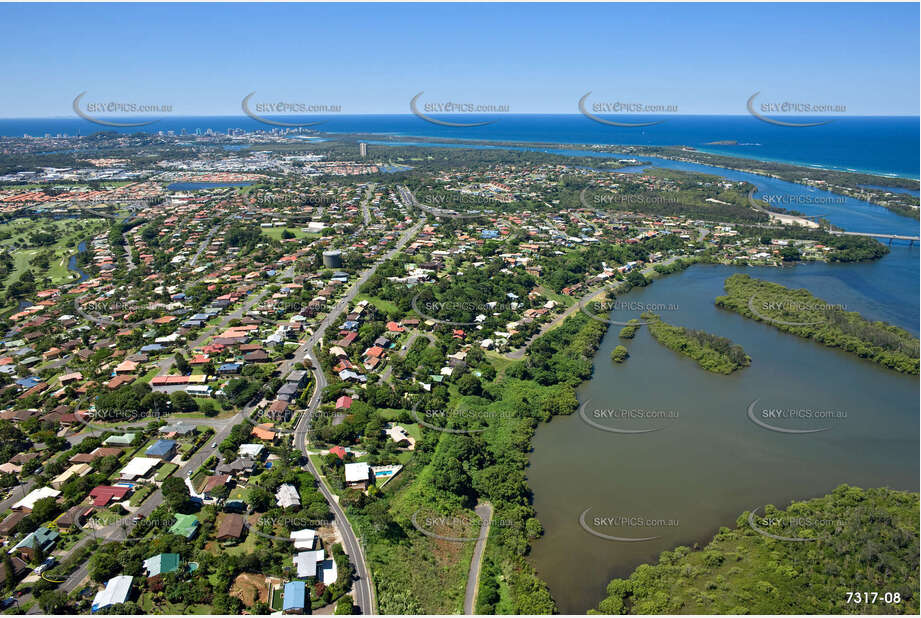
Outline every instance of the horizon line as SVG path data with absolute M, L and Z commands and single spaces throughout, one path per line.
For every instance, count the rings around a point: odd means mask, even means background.
M 694 116 L 738 117 L 753 116 L 747 112 L 726 112 L 722 113 L 704 112 L 676 113 L 654 113 L 596 114 L 601 117 L 621 118 L 632 117 L 663 117 L 668 118 Z M 244 113 L 234 114 L 195 114 L 175 115 L 168 113 L 154 116 L 134 114 L 100 114 L 100 118 L 142 119 L 155 118 L 162 120 L 173 118 L 246 118 L 256 120 Z M 586 117 L 581 112 L 547 112 L 483 113 L 450 113 L 428 114 L 434 117 L 493 117 L 498 118 L 516 116 L 565 116 Z M 411 112 L 392 112 L 388 113 L 376 112 L 292 114 L 281 114 L 266 116 L 273 118 L 328 118 L 366 116 L 384 116 L 419 117 Z M 921 114 L 901 113 L 889 113 L 885 114 L 834 114 L 830 115 L 808 114 L 782 114 L 777 116 L 784 118 L 921 118 Z M 63 120 L 67 119 L 86 120 L 75 114 L 70 115 L 40 116 L 18 116 L 0 117 L 0 121 L 9 120 Z

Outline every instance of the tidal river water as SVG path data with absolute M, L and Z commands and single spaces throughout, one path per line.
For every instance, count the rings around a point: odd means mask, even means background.
M 644 326 L 627 345 L 631 358 L 618 366 L 609 359 L 621 326 L 610 326 L 595 357 L 593 376 L 577 390 L 591 425 L 578 413 L 540 425 L 534 438 L 528 477 L 537 513 L 546 533 L 533 544 L 530 559 L 563 613 L 584 613 L 605 597 L 605 586 L 613 577 L 626 577 L 643 562 L 655 562 L 661 552 L 683 544 L 706 543 L 721 526 L 734 526 L 742 511 L 825 495 L 840 484 L 918 490 L 919 377 L 903 375 L 715 307 L 725 279 L 737 272 L 807 290 L 820 298 L 875 320 L 883 320 L 919 334 L 919 243 L 893 241 L 890 254 L 877 261 L 851 264 L 804 264 L 784 269 L 697 265 L 630 292 L 617 300 L 650 306 L 668 322 L 721 335 L 741 345 L 752 358 L 751 366 L 727 376 L 710 373 L 654 341 Z M 822 216 L 848 231 L 919 236 L 918 222 L 863 201 L 772 178 L 724 168 L 643 156 L 653 166 L 749 182 L 756 187 L 755 198 L 791 198 L 802 213 Z M 748 419 L 748 410 L 754 401 L 758 409 L 813 410 L 832 416 L 824 421 L 786 419 L 774 423 L 784 429 L 825 429 L 817 433 L 791 434 L 767 430 Z M 616 158 L 624 155 L 545 147 L 510 147 L 565 155 Z M 591 534 L 579 523 L 582 516 L 588 529 L 623 539 L 655 538 L 645 541 L 611 541 Z M 642 313 L 640 308 L 615 312 L 609 319 L 623 322 Z M 429 147 L 501 148 L 496 146 L 425 143 Z M 647 433 L 623 434 L 604 429 L 658 429 Z M 642 173 L 645 167 L 618 169 L 618 173 Z M 399 145 L 424 145 L 405 140 Z
M 840 351 L 835 351 L 715 307 L 714 298 L 723 293 L 723 280 L 735 272 L 807 289 L 822 298 L 877 319 L 884 319 L 917 333 L 917 308 L 900 307 L 885 290 L 901 278 L 896 272 L 888 276 L 883 261 L 869 264 L 839 265 L 814 264 L 782 269 L 698 265 L 619 298 L 652 307 L 668 322 L 725 336 L 740 344 L 752 358 L 751 366 L 727 376 L 710 373 L 653 340 L 644 326 L 632 341 L 619 340 L 620 325 L 610 327 L 595 358 L 593 377 L 577 391 L 588 419 L 605 427 L 624 429 L 661 428 L 649 433 L 627 434 L 605 431 L 585 422 L 579 413 L 540 425 L 534 439 L 528 478 L 545 535 L 533 545 L 531 560 L 564 613 L 582 613 L 598 604 L 611 577 L 625 577 L 642 562 L 656 561 L 661 551 L 708 540 L 722 526 L 733 526 L 741 512 L 769 504 L 785 507 L 790 501 L 823 495 L 840 484 L 918 490 L 919 426 L 918 376 L 905 376 Z M 830 428 L 822 432 L 793 435 L 766 430 L 748 419 L 747 409 L 757 399 L 757 408 L 824 410 L 837 413 L 825 421 L 783 420 L 775 424 L 789 428 Z M 659 537 L 649 541 L 611 541 L 591 535 L 579 523 L 585 509 L 588 527 L 604 534 L 626 538 Z M 619 366 L 610 360 L 611 349 L 620 342 L 627 345 L 631 357 Z M 610 319 L 624 322 L 642 311 L 615 311 Z M 596 517 L 627 518 L 616 525 Z M 897 251 L 917 253 L 903 245 Z M 635 418 L 623 418 L 625 409 Z

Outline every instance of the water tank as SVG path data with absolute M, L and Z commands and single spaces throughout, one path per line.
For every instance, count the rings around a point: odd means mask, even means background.
M 322 256 L 324 267 L 333 269 L 342 267 L 342 252 L 338 250 L 332 250 L 328 251 L 324 251 Z

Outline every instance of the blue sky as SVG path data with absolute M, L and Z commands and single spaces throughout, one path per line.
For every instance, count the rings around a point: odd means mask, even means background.
M 759 90 L 764 100 L 846 105 L 849 114 L 919 114 L 919 4 L 843 4 L 45 4 L 0 4 L 0 22 L 6 24 L 0 41 L 4 94 L 0 117 L 70 116 L 73 97 L 86 90 L 90 100 L 172 105 L 176 115 L 239 115 L 241 98 L 256 90 L 255 100 L 341 105 L 343 113 L 409 113 L 409 99 L 425 90 L 421 102 L 450 101 L 509 106 L 512 113 L 578 113 L 577 100 L 591 89 L 591 101 L 619 101 L 678 106 L 680 113 L 745 113 L 745 100 Z

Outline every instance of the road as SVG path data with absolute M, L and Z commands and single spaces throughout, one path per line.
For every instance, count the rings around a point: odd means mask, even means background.
M 216 432 L 215 436 L 203 445 L 191 459 L 182 464 L 173 475 L 184 479 L 189 471 L 193 471 L 203 464 L 205 460 L 217 453 L 218 448 L 212 448 L 211 444 L 220 444 L 230 433 L 233 427 L 241 422 L 249 411 L 245 410 L 231 417 L 220 421 L 215 419 L 196 419 L 196 424 L 210 424 L 215 426 Z M 126 530 L 117 522 L 91 532 L 62 554 L 54 554 L 62 564 L 75 552 L 95 538 L 103 542 L 126 540 Z M 89 575 L 89 559 L 68 576 L 59 588 L 67 594 L 78 588 Z M 163 500 L 162 493 L 158 488 L 147 498 L 141 506 L 128 517 L 139 515 L 146 518 Z M 36 602 L 29 610 L 29 614 L 42 614 Z M 30 593 L 20 597 L 20 603 L 24 604 L 33 598 Z M 217 429 L 219 423 L 224 425 Z M 84 437 L 91 434 L 80 434 Z
M 590 302 L 600 295 L 604 293 L 615 291 L 616 286 L 606 286 L 594 291 L 589 292 L 551 321 L 543 325 L 541 329 L 527 341 L 525 345 L 504 355 L 504 358 L 511 360 L 521 360 L 524 356 L 533 341 L 547 332 L 561 324 L 564 320 L 580 310 L 586 303 Z M 671 256 L 660 262 L 649 266 L 641 272 L 646 277 L 654 272 L 654 267 L 658 265 L 668 265 L 679 259 L 688 256 Z
M 265 290 L 260 293 L 253 293 L 250 298 L 246 299 L 240 307 L 223 316 L 216 325 L 203 329 L 195 340 L 181 347 L 187 355 L 193 354 L 193 350 L 202 346 L 214 334 L 223 329 L 233 320 L 240 319 L 256 305 L 269 296 L 269 291 Z M 175 362 L 175 354 L 168 354 L 163 356 L 157 361 L 158 375 L 167 375 Z M 296 265 L 292 264 L 277 277 L 281 280 L 292 275 Z
M 459 213 L 453 210 L 434 207 L 418 202 L 415 197 L 407 187 L 398 185 L 397 189 L 405 206 L 417 208 L 430 215 L 437 217 L 442 217 L 458 219 L 475 218 L 486 216 L 486 213 L 475 211 L 471 213 Z
M 361 203 L 361 207 L 363 219 L 366 228 L 370 223 L 370 212 L 369 208 L 368 203 L 373 195 L 373 191 L 376 185 L 373 183 L 368 186 L 367 191 Z
M 297 363 L 309 358 L 312 365 L 315 382 L 314 391 L 309 402 L 307 410 L 301 415 L 295 430 L 295 447 L 307 455 L 306 440 L 313 416 L 320 405 L 322 393 L 328 382 L 326 377 L 315 354 L 314 349 L 324 338 L 326 330 L 347 308 L 358 294 L 362 285 L 371 277 L 382 262 L 390 259 L 409 242 L 425 222 L 420 221 L 403 233 L 394 247 L 380 258 L 369 268 L 363 272 L 344 295 L 321 321 L 311 336 L 299 345 L 293 357 L 282 364 L 280 368 L 280 374 L 284 375 Z M 345 551 L 350 557 L 356 568 L 356 577 L 354 585 L 356 604 L 363 614 L 372 614 L 376 612 L 373 585 L 361 545 L 346 516 L 329 487 L 321 480 L 318 487 L 329 504 L 342 539 Z M 308 457 L 306 467 L 315 478 L 323 479 Z
M 20 500 L 32 490 L 34 486 L 34 481 L 31 479 L 24 483 L 19 485 L 11 490 L 9 497 L 0 502 L 0 513 L 4 512 L 12 506 L 16 502 Z
M 468 575 L 464 605 L 464 615 L 470 615 L 475 614 L 476 601 L 479 583 L 479 578 L 482 566 L 482 560 L 489 534 L 493 510 L 491 503 L 485 502 L 475 506 L 475 512 L 481 521 L 480 531 L 475 544 Z

